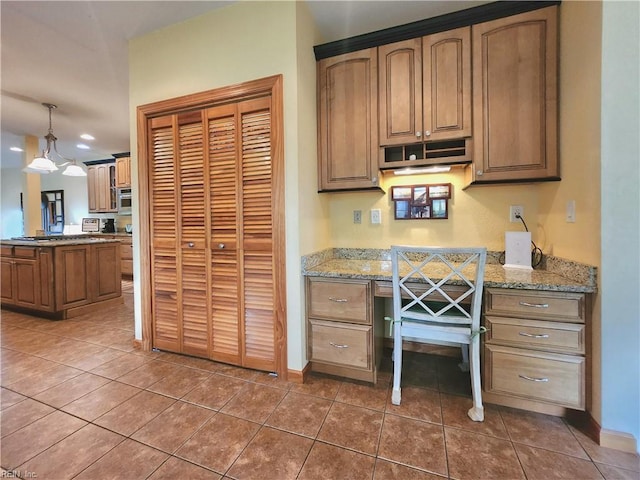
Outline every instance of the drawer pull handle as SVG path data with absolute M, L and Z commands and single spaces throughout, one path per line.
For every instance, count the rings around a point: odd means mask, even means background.
M 526 380 L 536 382 L 548 382 L 549 380 L 548 378 L 544 377 L 539 378 L 526 376 L 526 375 L 519 374 L 519 377 Z
M 344 348 L 348 348 L 349 346 L 350 345 L 342 344 L 336 344 L 332 342 L 330 342 L 330 345 L 336 348 L 342 349 Z
M 549 335 L 547 334 L 531 334 L 524 332 L 519 332 L 519 335 L 521 336 L 533 338 L 539 339 L 537 338 L 549 338 Z
M 548 308 L 549 306 L 550 305 L 546 303 L 542 304 L 527 303 L 529 302 L 520 301 L 519 304 L 522 306 L 538 308 Z
M 344 298 L 341 298 L 329 297 L 329 300 L 335 302 L 340 303 L 344 303 L 348 302 L 348 299 Z

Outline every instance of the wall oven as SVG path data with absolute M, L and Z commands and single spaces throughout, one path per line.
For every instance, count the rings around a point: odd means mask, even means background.
M 132 197 L 131 188 L 121 188 L 117 190 L 118 204 L 118 214 L 123 215 L 132 215 Z

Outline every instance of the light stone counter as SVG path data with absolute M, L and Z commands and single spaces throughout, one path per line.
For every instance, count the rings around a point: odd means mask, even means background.
M 583 293 L 592 293 L 596 291 L 596 267 L 567 261 L 553 257 L 546 257 L 539 268 L 529 271 L 506 269 L 498 262 L 500 252 L 488 252 L 487 261 L 485 268 L 485 288 L 505 288 Z M 389 250 L 367 249 L 328 249 L 302 258 L 302 273 L 306 276 L 363 279 L 391 281 L 391 264 Z

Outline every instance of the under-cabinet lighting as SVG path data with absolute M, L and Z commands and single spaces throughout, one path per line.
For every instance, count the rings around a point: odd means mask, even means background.
M 79 149 L 88 150 L 91 148 L 89 146 L 85 144 L 80 143 L 75 146 Z
M 14 146 L 10 147 L 10 150 L 16 152 L 23 152 L 24 150 L 22 148 Z
M 96 140 L 94 139 L 96 138 L 89 134 L 83 134 L 79 137 L 85 140 Z
M 433 167 L 419 168 L 409 168 L 394 170 L 394 175 L 407 175 L 420 174 L 441 173 L 445 173 L 451 170 L 451 166 L 431 166 Z

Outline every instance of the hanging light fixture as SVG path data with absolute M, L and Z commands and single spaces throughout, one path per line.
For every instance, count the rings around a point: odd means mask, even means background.
M 64 161 L 59 167 L 67 167 L 61 174 L 68 176 L 87 176 L 86 172 L 77 164 L 75 159 L 68 159 L 62 156 L 57 150 L 57 139 L 53 133 L 51 116 L 52 110 L 57 108 L 57 106 L 49 103 L 43 103 L 42 105 L 49 109 L 49 125 L 48 134 L 44 137 L 46 141 L 46 148 L 42 151 L 42 155 L 34 158 L 30 164 L 22 170 L 27 173 L 47 174 L 59 170 L 58 166 L 50 157 L 52 144 L 54 153 Z

